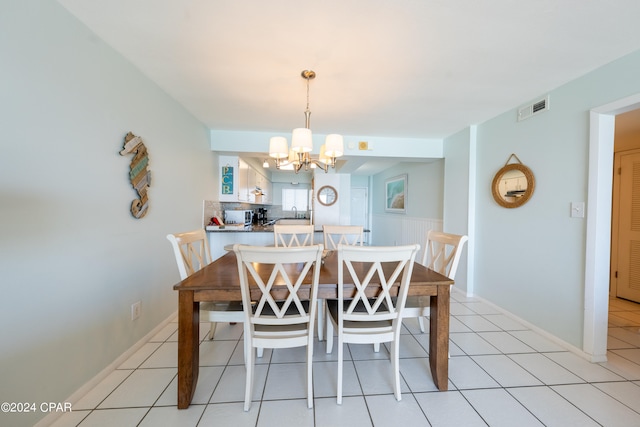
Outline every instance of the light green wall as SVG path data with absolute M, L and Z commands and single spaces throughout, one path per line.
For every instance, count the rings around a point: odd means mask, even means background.
M 455 234 L 467 235 L 473 238 L 473 189 L 471 185 L 470 177 L 473 172 L 472 166 L 473 146 L 473 140 L 475 133 L 475 128 L 468 128 L 447 138 L 444 143 L 445 156 L 444 165 L 444 200 L 443 231 Z M 458 269 L 455 278 L 455 287 L 463 291 L 473 293 L 473 288 L 468 279 L 468 261 L 470 257 L 470 253 L 473 249 L 468 242 L 463 249 Z
M 444 161 L 440 159 L 429 163 L 418 163 L 406 162 L 397 165 L 373 176 L 372 201 L 372 208 L 373 214 L 385 214 L 385 180 L 392 177 L 406 173 L 408 177 L 407 190 L 407 208 L 406 217 L 419 217 L 437 219 L 442 219 L 443 213 L 444 169 Z M 386 215 L 399 215 L 391 214 Z
M 213 198 L 213 155 L 210 149 L 209 131 L 130 64 L 89 31 L 56 2 L 45 0 L 4 1 L 0 18 L 0 92 L 3 96 L 0 105 L 0 260 L 0 334 L 3 343 L 0 349 L 0 400 L 12 402 L 62 402 L 121 355 L 177 309 L 177 294 L 171 287 L 180 280 L 166 234 L 201 227 L 202 200 Z M 119 156 L 124 136 L 129 130 L 142 137 L 148 149 L 152 174 L 149 214 L 143 219 L 135 220 L 128 210 L 135 194 L 128 180 L 130 157 Z M 0 414 L 0 425 L 31 426 L 45 413 L 8 415 Z M 130 321 L 130 304 L 142 301 L 142 318 Z
M 589 133 L 589 113 L 590 109 L 640 92 L 640 51 L 605 66 L 550 92 L 550 110 L 521 122 L 516 121 L 516 107 L 478 126 L 476 170 L 471 191 L 475 193 L 475 241 L 470 243 L 475 245 L 475 293 L 577 347 L 582 349 L 583 337 L 586 225 L 586 219 L 570 218 L 570 201 L 587 201 Z M 493 176 L 504 165 L 512 152 L 534 172 L 536 183 L 535 194 L 527 204 L 517 209 L 504 209 L 493 201 L 490 189 Z
M 368 189 L 369 183 L 369 176 L 356 175 L 352 175 L 354 176 L 351 176 L 351 186 L 354 187 L 367 187 Z

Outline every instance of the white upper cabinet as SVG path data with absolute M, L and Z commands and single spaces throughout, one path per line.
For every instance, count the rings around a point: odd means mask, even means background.
M 262 175 L 258 174 L 255 169 L 249 166 L 247 172 L 248 177 L 247 178 L 248 186 L 247 184 L 248 197 L 248 201 L 252 203 L 256 203 L 256 190 L 259 186 L 258 177 L 262 177 Z
M 251 202 L 250 197 L 249 176 L 249 171 L 252 170 L 247 163 L 243 160 L 239 158 L 239 178 L 238 180 L 239 184 L 238 201 L 245 202 Z
M 219 201 L 224 202 L 270 203 L 272 199 L 271 195 L 272 185 L 270 181 L 245 161 L 237 156 L 219 156 L 219 176 L 220 180 L 219 197 Z M 256 197 L 256 189 L 261 189 L 264 195 Z

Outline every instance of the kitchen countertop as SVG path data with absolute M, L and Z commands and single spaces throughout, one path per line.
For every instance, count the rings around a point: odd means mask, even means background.
M 241 228 L 239 227 L 229 227 L 214 229 L 207 229 L 206 232 L 273 232 L 273 225 L 252 225 Z M 322 229 L 318 230 L 315 230 L 315 232 L 322 232 Z
M 308 218 L 289 218 L 286 217 L 282 218 L 278 218 L 270 220 L 266 223 L 262 225 L 258 225 L 254 224 L 250 226 L 240 227 L 236 224 L 226 226 L 206 228 L 205 227 L 206 231 L 215 232 L 273 232 L 273 225 L 280 220 L 289 220 L 308 221 Z M 322 229 L 314 231 L 318 232 L 322 232 Z
M 248 226 L 243 228 L 235 227 L 229 227 L 212 230 L 205 230 L 208 232 L 236 232 L 245 233 L 249 232 L 258 233 L 262 233 L 266 232 L 271 233 L 273 232 L 273 224 L 268 225 L 256 225 Z M 322 228 L 314 230 L 315 233 L 322 233 L 323 231 Z M 363 232 L 371 232 L 367 229 L 364 229 Z

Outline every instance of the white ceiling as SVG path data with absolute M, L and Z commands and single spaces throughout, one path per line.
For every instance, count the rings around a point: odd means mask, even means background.
M 310 83 L 311 130 L 319 134 L 336 133 L 357 136 L 381 136 L 441 138 L 510 110 L 516 108 L 579 76 L 640 48 L 640 0 L 539 0 L 526 2 L 511 0 L 327 0 L 312 2 L 281 0 L 162 0 L 57 0 L 211 129 L 290 132 L 293 127 L 303 127 L 307 93 L 300 72 L 305 69 L 316 70 L 317 78 Z

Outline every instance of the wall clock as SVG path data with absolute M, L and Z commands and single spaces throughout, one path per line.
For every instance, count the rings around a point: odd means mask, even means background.
M 318 190 L 317 195 L 317 199 L 322 205 L 326 206 L 330 206 L 334 204 L 337 200 L 338 196 L 337 190 L 331 186 L 325 185 Z

